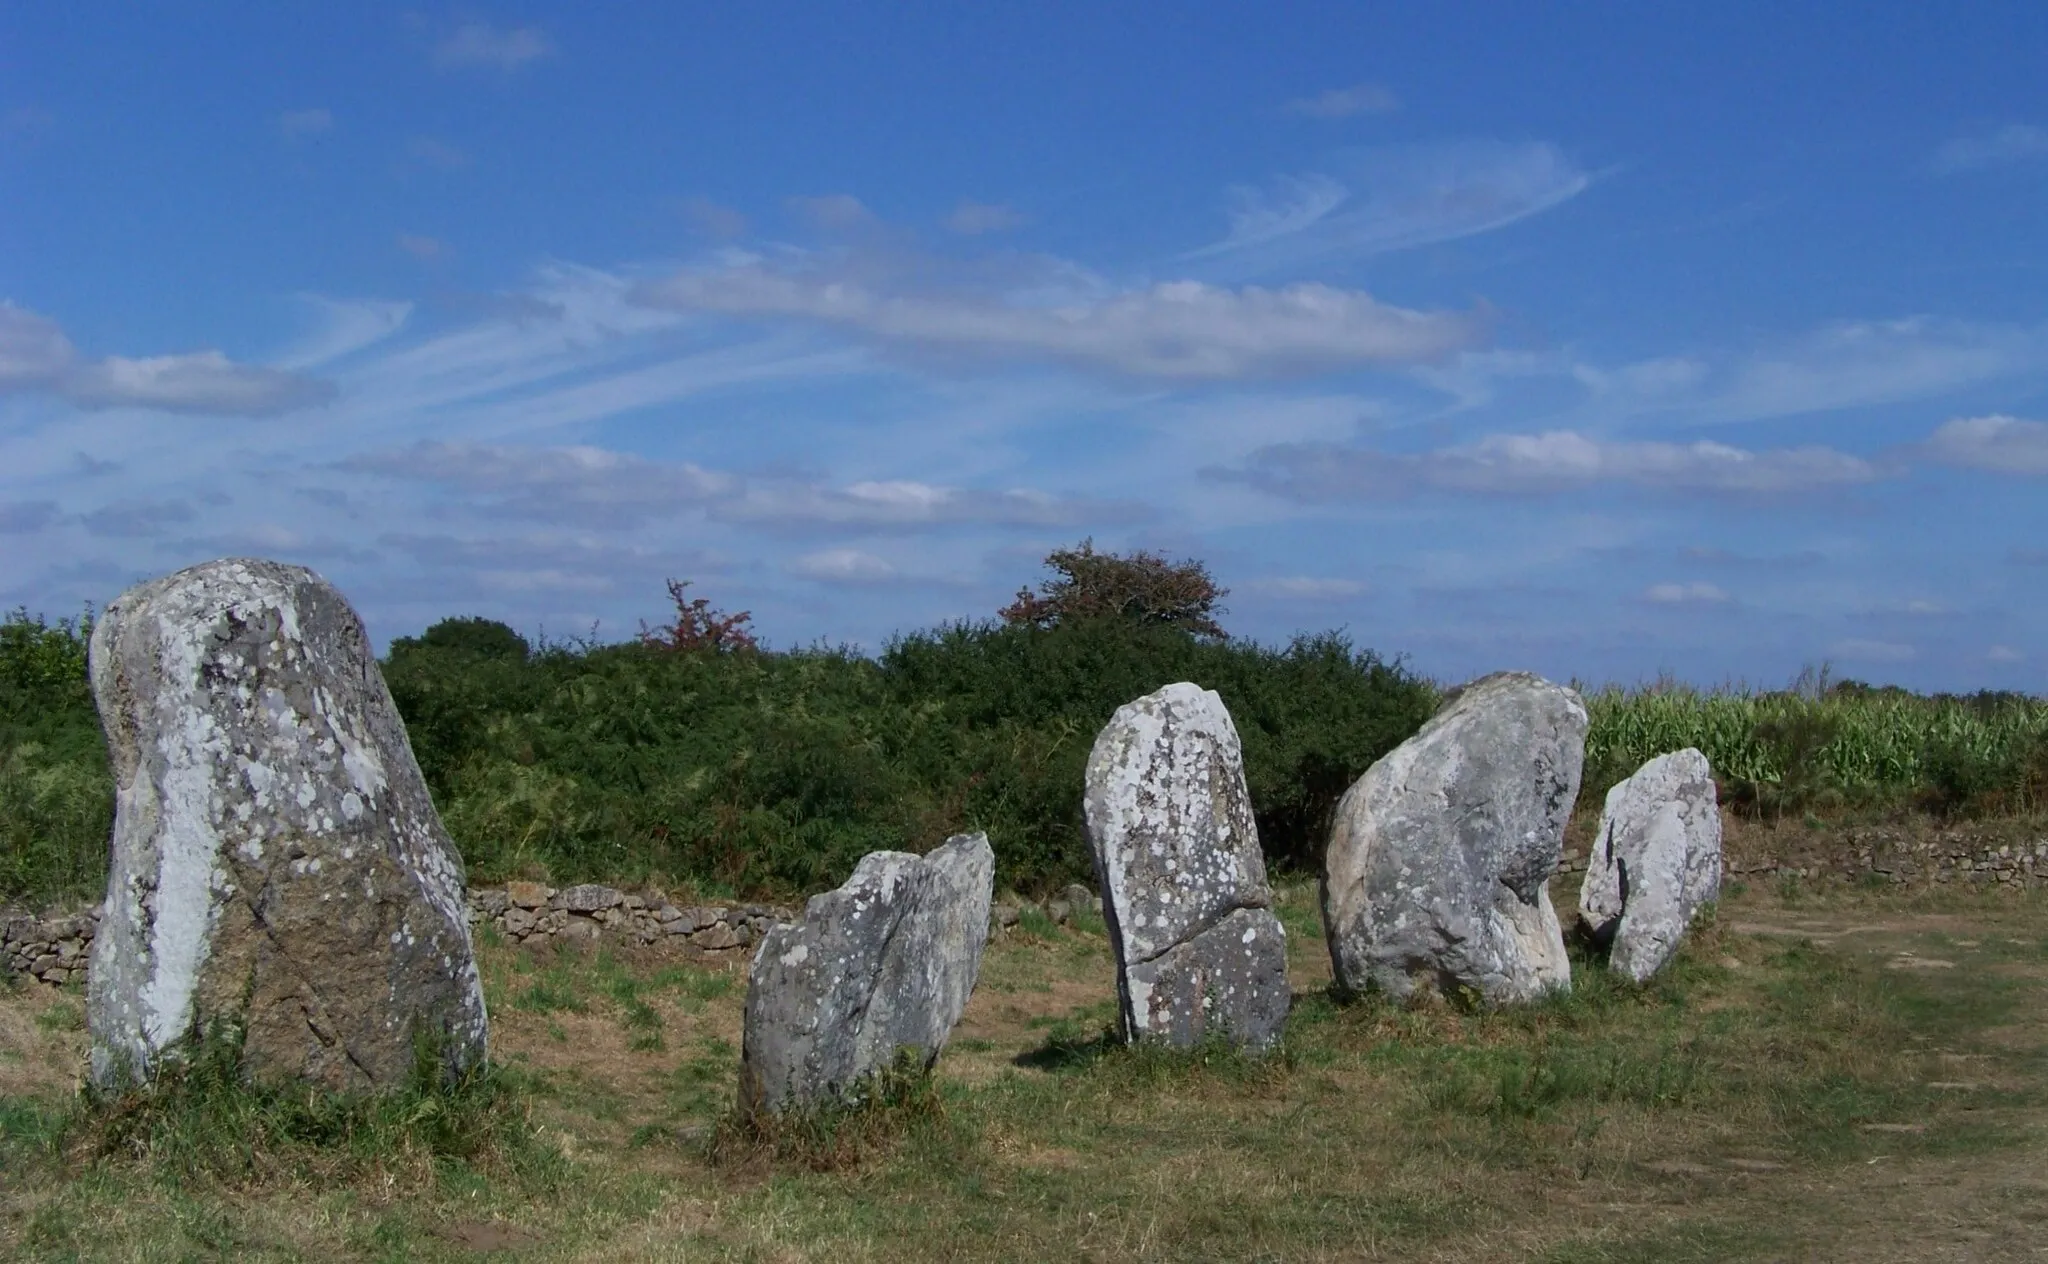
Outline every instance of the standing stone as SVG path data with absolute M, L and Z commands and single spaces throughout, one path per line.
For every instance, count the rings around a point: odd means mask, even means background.
M 1487 1003 L 1520 1001 L 1570 986 L 1569 962 L 1546 884 L 1561 860 L 1563 832 L 1580 785 L 1588 714 L 1576 692 L 1525 673 L 1501 673 L 1470 683 L 1416 734 L 1367 770 L 1339 801 L 1326 857 L 1322 895 L 1335 979 L 1351 992 L 1379 989 L 1399 998 L 1430 991 L 1474 994 Z
M 1690 748 L 1652 759 L 1607 793 L 1599 831 L 1580 892 L 1580 916 L 1598 944 L 1611 945 L 1610 965 L 1640 983 L 1670 959 L 1699 908 L 1718 897 L 1722 865 L 1721 828 L 1716 788 L 1706 756 Z
M 933 1065 L 973 992 L 988 931 L 995 861 L 985 833 L 958 835 L 924 857 L 883 851 L 866 855 L 844 886 L 810 899 L 800 922 L 769 928 L 754 957 L 745 1010 L 741 1080 L 742 1103 L 750 1110 L 767 1110 L 859 1099 L 864 1079 L 892 1064 L 899 1050 L 909 1049 L 926 1070 Z
M 1096 740 L 1086 771 L 1085 817 L 1116 962 L 1122 1023 L 1126 1040 L 1157 1039 L 1186 1048 L 1213 1034 L 1247 1048 L 1264 1048 L 1277 1039 L 1289 1009 L 1285 933 L 1273 911 L 1235 727 L 1218 694 L 1179 682 L 1121 707 Z
M 380 1089 L 403 1084 L 414 1067 L 417 1038 L 436 1042 L 449 1073 L 483 1059 L 487 1033 L 483 996 L 467 924 L 462 865 L 435 811 L 358 617 L 334 588 L 308 569 L 261 560 L 228 558 L 132 588 L 107 607 L 90 644 L 90 677 L 109 746 L 117 794 L 109 884 L 92 959 L 88 1005 L 93 1082 L 110 1087 L 146 1077 L 187 1038 L 224 1024 L 242 1027 L 244 1071 L 265 1081 L 302 1079 L 339 1089 Z

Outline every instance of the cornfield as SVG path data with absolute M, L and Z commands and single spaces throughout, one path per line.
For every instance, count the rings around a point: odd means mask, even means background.
M 1596 795 L 1657 754 L 1693 746 L 1707 755 L 1725 796 L 1765 810 L 1908 804 L 1931 808 L 2027 812 L 2048 807 L 2048 701 L 2023 695 L 1926 696 L 1821 683 L 1818 687 L 1782 692 L 1702 691 L 1679 685 L 1631 691 L 1610 688 L 1586 694 L 1590 718 L 1585 786 Z

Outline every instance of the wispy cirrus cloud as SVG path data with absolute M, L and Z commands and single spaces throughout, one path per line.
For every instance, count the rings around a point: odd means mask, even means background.
M 87 410 L 129 407 L 177 413 L 253 417 L 269 416 L 326 402 L 334 396 L 333 385 L 290 370 L 240 364 L 215 351 L 137 358 L 110 356 L 95 360 L 81 357 L 55 321 L 8 303 L 0 303 L 0 391 L 44 390 Z
M 415 305 L 405 301 L 332 299 L 316 295 L 302 295 L 299 300 L 314 317 L 315 328 L 274 362 L 277 368 L 302 370 L 339 360 L 378 344 L 398 334 L 409 321 Z
M 486 68 L 509 72 L 551 55 L 556 51 L 554 41 L 538 26 L 500 27 L 481 20 L 461 24 L 435 47 L 434 62 L 444 68 Z
M 1390 89 L 1376 83 L 1359 83 L 1347 87 L 1327 90 L 1310 96 L 1292 100 L 1285 106 L 1289 113 L 1320 119 L 1340 119 L 1365 114 L 1388 113 L 1400 109 L 1400 100 Z
M 1996 382 L 2048 377 L 2048 325 L 1976 322 L 1922 316 L 1835 321 L 1743 348 L 1685 352 L 1616 365 L 1595 365 L 1558 351 L 1488 350 L 1461 353 L 1439 365 L 1416 367 L 1411 375 L 1452 398 L 1465 411 L 1500 400 L 1502 383 L 1549 379 L 1572 382 L 1583 392 L 1575 413 L 1566 414 L 1577 425 L 1633 424 L 1654 419 L 1697 425 L 1740 423 L 1882 405 L 1928 398 Z
M 1997 325 L 1921 317 L 1849 321 L 1828 324 L 1778 349 L 1753 353 L 1732 363 L 1703 400 L 1703 407 L 1722 420 L 1744 420 L 1833 410 L 1924 397 L 1987 381 L 2048 369 L 2048 326 Z
M 640 301 L 662 308 L 751 318 L 798 320 L 924 351 L 1013 359 L 1039 359 L 1141 377 L 1212 380 L 1288 376 L 1349 367 L 1410 363 L 1438 358 L 1477 342 L 1484 328 L 1473 315 L 1412 310 L 1382 303 L 1363 292 L 1318 284 L 1230 289 L 1187 280 L 1033 303 L 1013 294 L 888 287 L 858 275 L 824 268 L 775 268 L 751 261 L 732 266 L 688 270 L 640 289 Z
M 1223 239 L 1188 253 L 1184 259 L 1227 261 L 1238 267 L 1269 270 L 1407 249 L 1497 230 L 1566 202 L 1589 187 L 1593 177 L 1551 143 L 1471 142 L 1359 151 L 1322 172 L 1280 177 L 1263 187 L 1241 186 L 1232 190 L 1227 215 L 1230 231 Z
M 2048 160 L 2048 128 L 2026 124 L 2012 123 L 1988 132 L 1955 137 L 1942 144 L 1932 159 L 1932 168 L 1940 174 L 1954 174 L 1996 167 Z
M 1275 445 L 1256 452 L 1240 467 L 1207 471 L 1212 477 L 1244 483 L 1284 499 L 1308 503 L 1398 497 L 1424 492 L 1473 495 L 1545 495 L 1604 485 L 1694 494 L 1769 497 L 1795 495 L 1871 483 L 1884 473 L 1867 459 L 1819 446 L 1755 451 L 1704 441 L 1687 444 L 1604 440 L 1567 430 L 1535 434 L 1494 434 L 1465 445 L 1408 453 L 1322 443 Z

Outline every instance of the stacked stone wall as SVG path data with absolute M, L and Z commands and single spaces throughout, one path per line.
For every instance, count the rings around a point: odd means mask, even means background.
M 772 924 L 796 918 L 793 907 L 746 903 L 677 905 L 663 896 L 589 884 L 559 889 L 536 883 L 516 883 L 468 891 L 468 916 L 472 926 L 488 925 L 510 942 L 526 945 L 603 941 L 618 944 L 662 945 L 705 953 L 734 953 L 751 948 Z M 45 910 L 0 909 L 0 973 L 53 985 L 83 982 L 100 916 L 98 907 Z

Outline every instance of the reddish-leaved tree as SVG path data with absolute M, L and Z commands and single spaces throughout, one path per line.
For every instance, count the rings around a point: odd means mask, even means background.
M 752 617 L 747 610 L 729 615 L 712 608 L 707 598 L 687 598 L 686 590 L 691 581 L 669 579 L 666 589 L 675 606 L 677 616 L 672 624 L 650 628 L 642 620 L 640 638 L 646 646 L 674 652 L 718 652 L 751 651 L 760 647 L 747 625 Z

